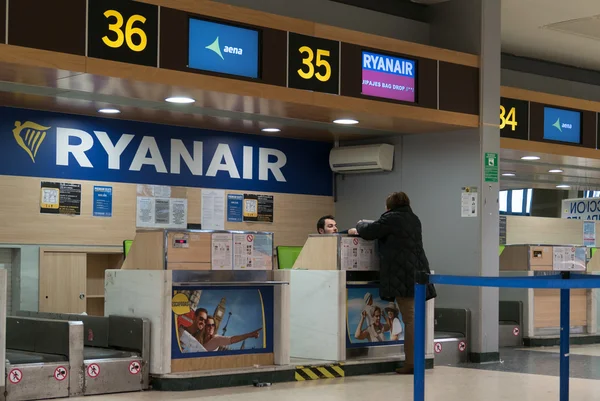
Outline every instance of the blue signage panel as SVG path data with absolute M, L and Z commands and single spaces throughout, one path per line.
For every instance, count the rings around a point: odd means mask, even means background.
M 93 201 L 93 216 L 100 217 L 112 217 L 112 200 L 113 198 L 112 187 L 106 186 L 94 186 Z
M 243 206 L 244 196 L 236 194 L 227 194 L 227 222 L 243 222 Z
M 258 78 L 259 58 L 259 32 L 255 30 L 191 18 L 189 22 L 189 58 L 188 63 L 190 68 L 252 78 Z
M 579 144 L 581 143 L 581 113 L 579 112 L 567 110 L 548 107 L 544 107 L 544 139 L 570 143 Z
M 330 143 L 232 133 L 170 126 L 0 107 L 0 175 L 39 177 L 209 188 L 223 188 L 236 190 L 332 196 L 332 175 L 328 162 Z
M 415 102 L 416 65 L 415 61 L 396 57 L 363 51 L 362 54 L 362 94 L 371 96 L 409 102 Z

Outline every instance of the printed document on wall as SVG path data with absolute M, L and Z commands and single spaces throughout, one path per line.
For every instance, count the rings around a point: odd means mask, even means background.
M 232 259 L 233 237 L 231 233 L 212 233 L 212 261 L 211 265 L 213 270 L 233 270 Z
M 171 198 L 161 198 L 145 197 L 137 196 L 136 227 L 149 228 L 187 228 L 187 199 Z
M 461 217 L 477 217 L 478 211 L 478 198 L 477 187 L 463 187 L 461 194 Z
M 225 190 L 202 189 L 202 212 L 201 219 L 202 229 L 209 230 L 224 230 L 225 214 Z

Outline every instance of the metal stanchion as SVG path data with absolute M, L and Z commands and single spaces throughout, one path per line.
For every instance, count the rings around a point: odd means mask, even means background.
M 425 382 L 424 378 L 425 372 L 425 338 L 426 320 L 425 316 L 426 312 L 426 285 L 428 278 L 426 274 L 417 274 L 417 283 L 415 287 L 415 297 L 414 302 L 415 306 L 414 331 L 414 401 L 424 401 L 425 393 Z
M 570 374 L 569 363 L 569 352 L 570 324 L 570 288 L 564 288 L 560 290 L 560 401 L 569 401 L 569 378 Z M 562 279 L 570 279 L 570 272 L 562 272 Z

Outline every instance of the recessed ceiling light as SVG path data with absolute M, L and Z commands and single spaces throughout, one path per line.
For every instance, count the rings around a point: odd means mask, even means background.
M 337 119 L 333 121 L 334 123 L 344 125 L 351 125 L 358 124 L 359 122 L 358 120 L 350 119 Z
M 194 99 L 187 97 L 169 97 L 164 100 L 171 103 L 184 104 L 194 103 L 195 101 Z
M 525 156 L 521 157 L 522 160 L 526 160 L 529 161 L 534 160 L 538 160 L 541 158 L 537 156 Z
M 260 131 L 271 133 L 279 132 L 282 131 L 278 128 L 264 128 Z
M 569 185 L 561 184 L 562 185 L 557 185 L 556 188 L 561 188 L 565 189 L 566 188 L 570 188 L 570 186 Z
M 561 173 L 565 172 L 561 169 L 552 169 L 547 172 L 551 173 Z
M 514 173 L 506 172 L 508 173 L 502 173 L 502 176 L 509 177 L 513 177 L 517 175 Z
M 120 112 L 120 110 L 112 108 L 101 108 L 103 109 L 99 109 L 98 112 L 106 114 L 119 114 Z

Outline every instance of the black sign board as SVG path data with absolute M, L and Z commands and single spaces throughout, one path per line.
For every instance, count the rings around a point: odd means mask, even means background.
M 501 137 L 505 137 L 525 140 L 529 140 L 529 102 L 527 101 L 505 98 L 501 98 L 500 109 L 500 129 Z
M 50 182 L 41 182 L 40 203 L 40 213 L 60 214 L 77 215 L 81 215 L 81 185 L 77 184 Z
M 89 0 L 88 11 L 88 57 L 98 58 L 120 62 L 157 67 L 158 61 L 158 7 L 154 5 L 127 0 Z
M 340 52 L 340 42 L 308 36 L 293 33 L 289 32 L 288 59 L 288 87 L 293 88 L 333 94 L 339 94 Z

